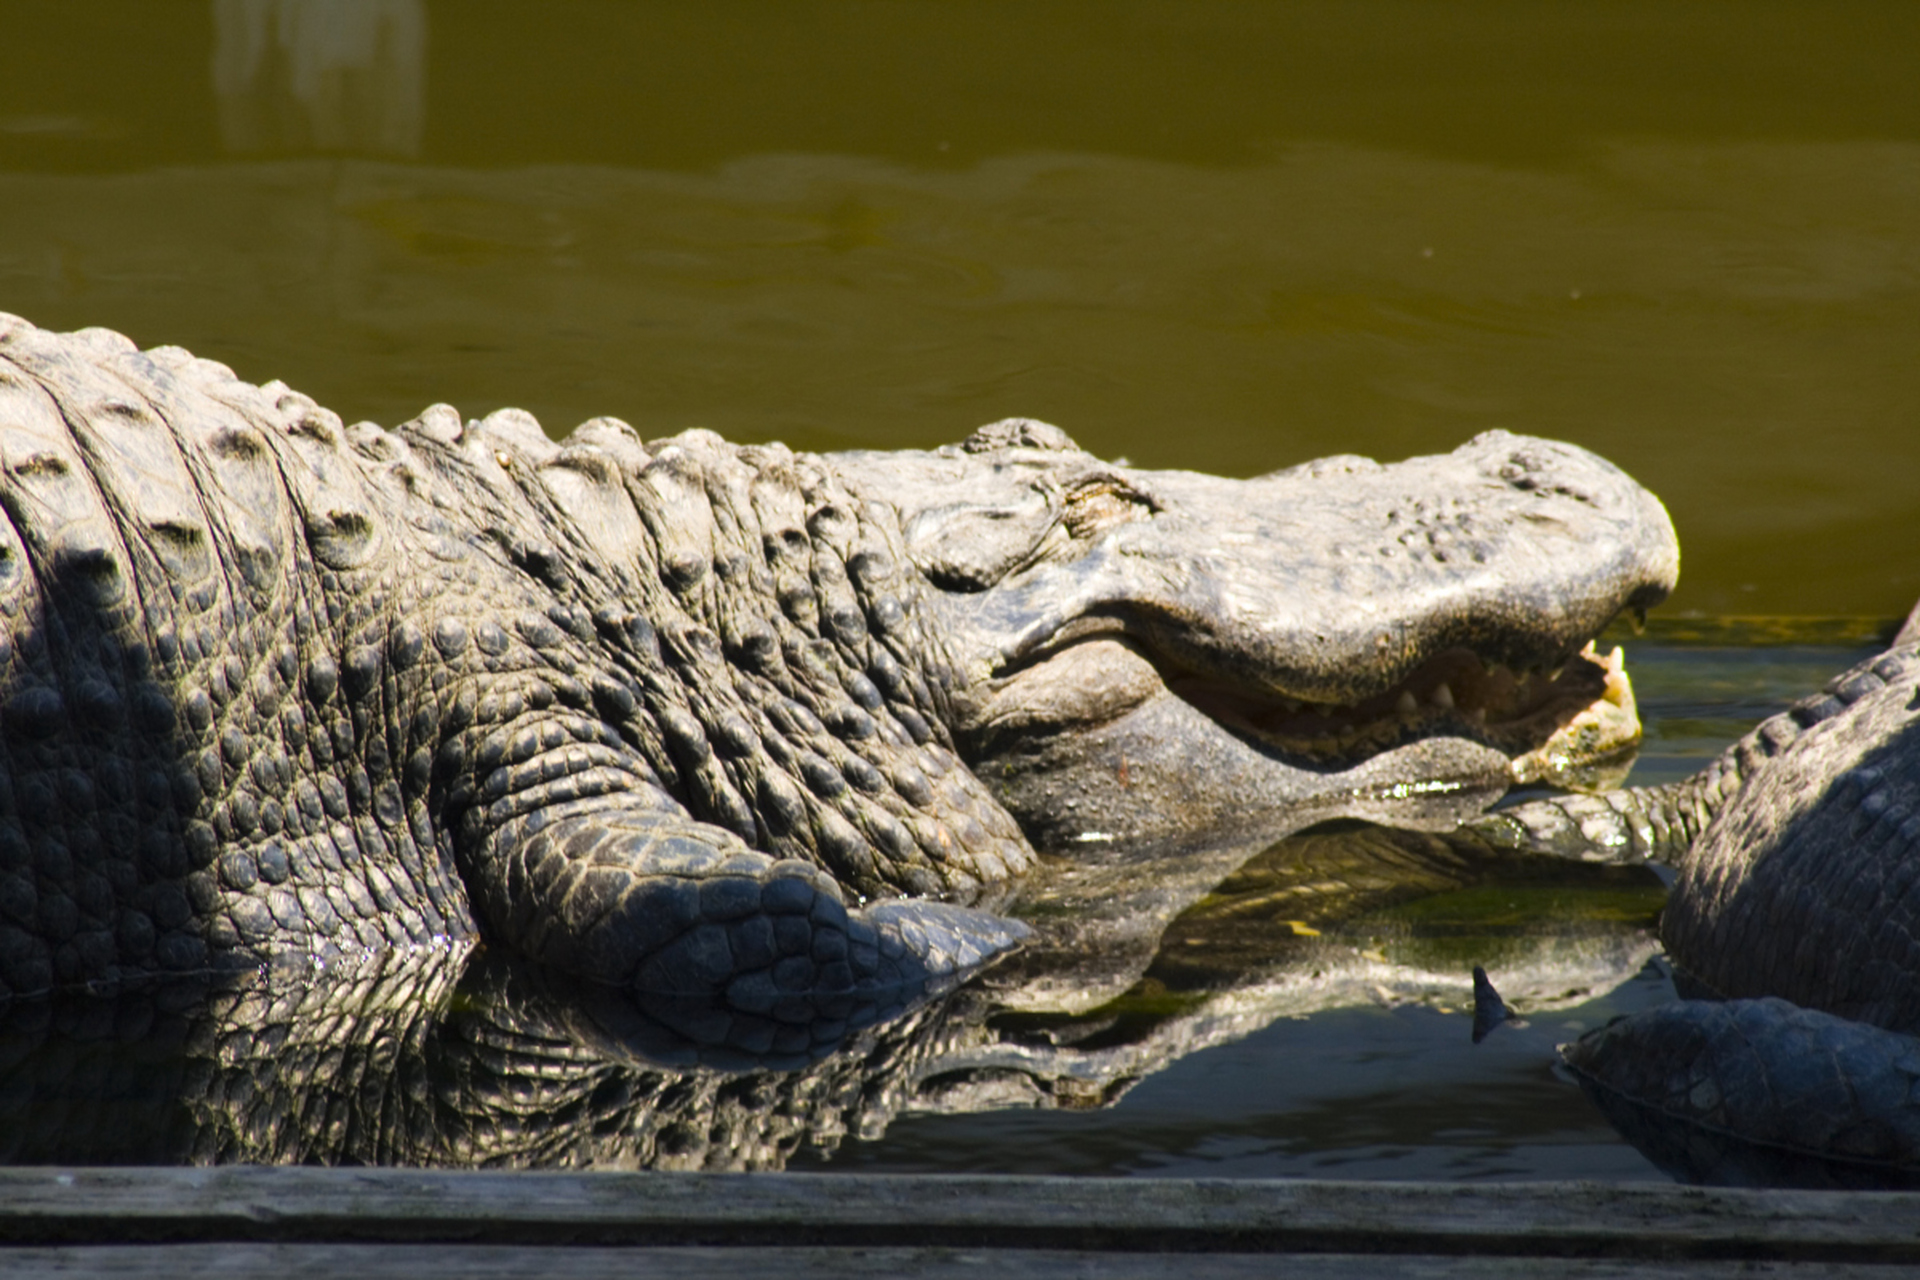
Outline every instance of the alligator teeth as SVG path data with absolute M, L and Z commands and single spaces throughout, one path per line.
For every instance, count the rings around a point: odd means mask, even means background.
M 1555 682 L 1559 681 L 1564 673 L 1566 664 L 1565 663 L 1552 667 L 1549 673 L 1550 680 Z
M 1467 712 L 1467 719 L 1477 726 L 1484 727 L 1487 716 L 1486 708 L 1477 706 Z
M 1624 653 L 1621 647 L 1616 646 L 1606 659 L 1605 687 L 1602 696 L 1604 700 L 1617 706 L 1632 707 L 1632 696 L 1630 684 L 1624 670 Z
M 1397 703 L 1397 711 L 1404 716 L 1411 716 L 1416 714 L 1418 710 L 1418 703 L 1412 692 L 1403 690 L 1400 694 Z
M 1432 693 L 1431 697 L 1434 704 L 1443 708 L 1452 709 L 1455 705 L 1455 700 L 1452 692 L 1448 684 L 1443 681 L 1436 685 Z

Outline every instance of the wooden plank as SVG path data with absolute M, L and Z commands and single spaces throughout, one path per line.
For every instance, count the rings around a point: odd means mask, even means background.
M 914 1277 L 923 1280 L 1261 1280 L 1277 1272 L 1272 1254 L 1185 1254 L 889 1248 L 771 1249 L 616 1247 L 557 1248 L 532 1246 L 236 1244 L 0 1248 L 0 1275 L 15 1277 L 93 1275 L 119 1277 L 190 1277 L 207 1280 L 229 1275 L 271 1275 L 285 1279 L 349 1276 L 366 1280 L 484 1280 L 494 1277 L 538 1275 L 545 1280 L 735 1280 L 745 1268 L 799 1280 L 863 1280 L 867 1277 Z M 1565 1259 L 1552 1263 L 1552 1274 L 1579 1280 L 1722 1280 L 1758 1276 L 1888 1280 L 1920 1269 L 1859 1264 Z M 1289 1280 L 1371 1280 L 1384 1275 L 1420 1276 L 1438 1280 L 1530 1280 L 1543 1272 L 1540 1259 L 1417 1255 L 1387 1258 L 1376 1255 L 1291 1255 L 1282 1262 Z
M 1763 1259 L 1887 1264 L 1920 1262 L 1920 1193 L 1752 1191 L 1586 1183 L 1481 1184 L 926 1176 L 729 1175 L 236 1167 L 201 1169 L 0 1169 L 0 1242 L 16 1245 L 251 1242 L 274 1243 L 435 1242 L 472 1245 L 941 1248 L 956 1250 L 1157 1251 L 1675 1260 Z

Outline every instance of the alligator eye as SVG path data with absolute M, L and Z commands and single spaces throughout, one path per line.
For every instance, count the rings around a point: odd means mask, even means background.
M 1065 496 L 1060 522 L 1071 537 L 1078 541 L 1088 540 L 1106 528 L 1150 516 L 1158 507 L 1150 498 L 1117 476 L 1104 476 L 1079 485 Z

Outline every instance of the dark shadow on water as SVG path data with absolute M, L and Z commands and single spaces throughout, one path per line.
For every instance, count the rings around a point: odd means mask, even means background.
M 1580 1172 L 1645 1176 L 1627 1150 L 1581 1155 L 1606 1144 L 1570 1090 L 1548 1074 L 1551 1044 L 1514 1041 L 1486 1053 L 1467 1044 L 1470 964 L 1494 966 L 1514 1004 L 1571 1022 L 1598 996 L 1603 1011 L 1640 999 L 1660 885 L 1644 871 L 1474 862 L 1434 836 L 1342 822 L 1280 841 L 1169 919 L 1150 955 L 1123 939 L 1105 973 L 1097 956 L 1071 957 L 1074 978 L 1120 993 L 1090 1008 L 1053 998 L 1067 986 L 1044 966 L 1010 964 L 884 1024 L 851 1032 L 837 1052 L 814 1063 L 697 1063 L 667 1016 L 481 949 L 397 950 L 362 961 L 17 1003 L 0 1016 L 0 1159 L 15 1163 L 360 1163 L 459 1166 L 745 1169 L 841 1165 L 1111 1172 L 1287 1173 L 1508 1177 Z

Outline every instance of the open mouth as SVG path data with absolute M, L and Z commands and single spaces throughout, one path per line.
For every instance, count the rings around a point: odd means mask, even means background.
M 1171 667 L 1131 637 L 1109 634 L 1075 640 L 1003 679 L 1003 695 L 987 718 L 994 730 L 1007 731 L 1111 720 L 1127 713 L 1157 692 L 1172 693 L 1230 733 L 1259 744 L 1278 756 L 1316 767 L 1341 767 L 1418 739 L 1444 736 L 1471 739 L 1508 755 L 1514 782 L 1582 785 L 1581 771 L 1619 759 L 1638 743 L 1641 733 L 1632 691 L 1618 647 L 1603 658 L 1592 643 L 1559 666 L 1514 667 L 1485 661 L 1467 648 L 1451 648 L 1432 657 L 1396 684 L 1354 703 L 1315 703 L 1246 688 Z
M 1322 762 L 1349 760 L 1384 750 L 1412 738 L 1451 733 L 1485 743 L 1517 759 L 1516 780 L 1533 781 L 1545 774 L 1517 765 L 1585 717 L 1590 721 L 1631 719 L 1628 740 L 1609 743 L 1615 752 L 1638 740 L 1638 723 L 1620 649 L 1602 659 L 1591 642 L 1561 667 L 1512 668 L 1500 663 L 1488 664 L 1469 650 L 1455 647 L 1433 657 L 1400 682 L 1375 695 L 1352 704 L 1319 704 L 1248 692 L 1197 676 L 1174 675 L 1166 687 L 1222 726 L 1294 755 Z M 1588 752 L 1602 745 L 1595 734 L 1586 733 Z M 1618 740 L 1623 730 L 1616 728 L 1607 737 Z

